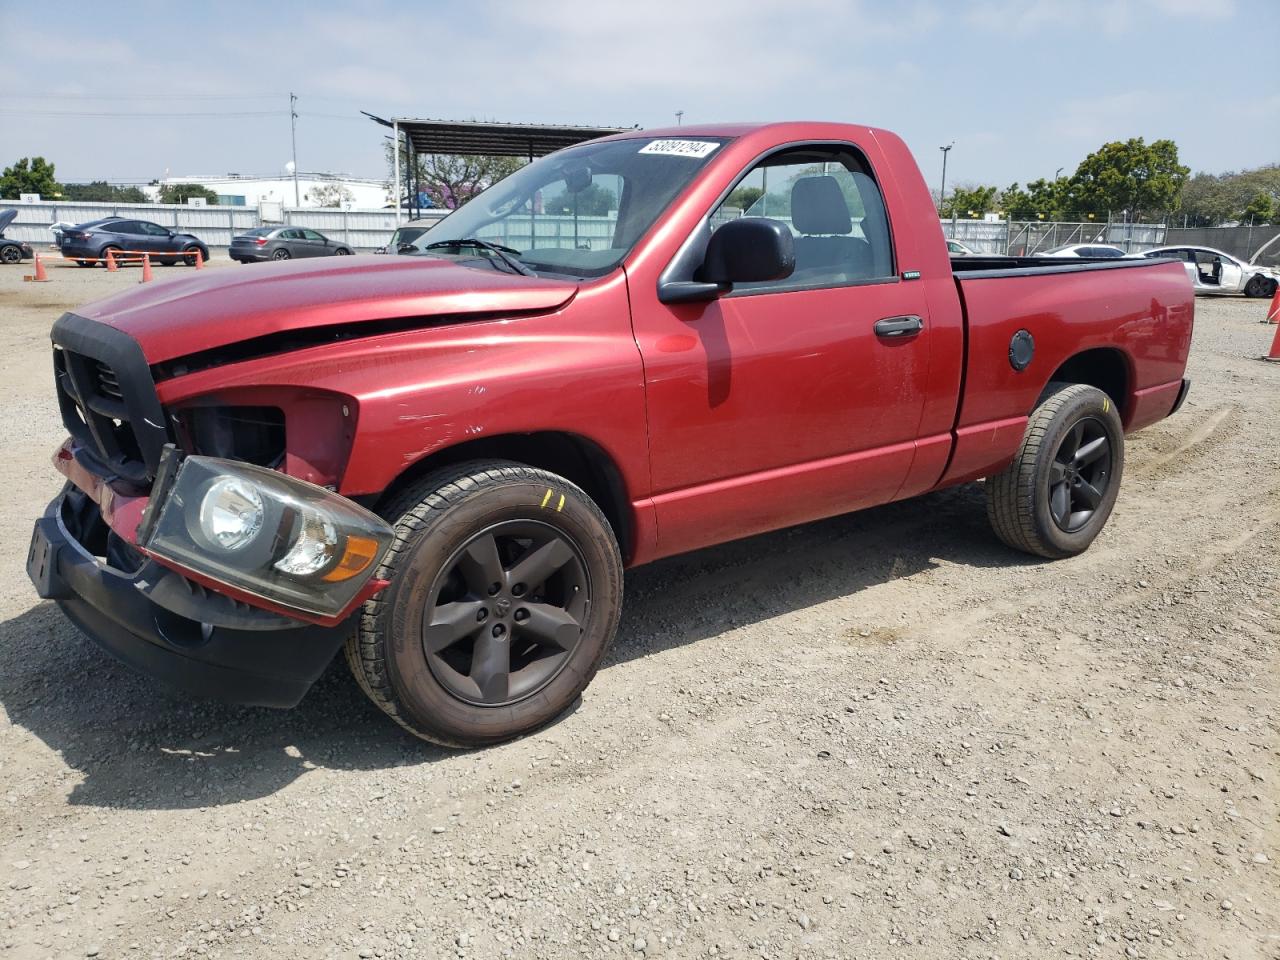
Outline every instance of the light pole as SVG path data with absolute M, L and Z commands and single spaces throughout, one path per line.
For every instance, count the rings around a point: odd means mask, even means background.
M 295 107 L 297 98 L 291 91 L 290 96 L 291 130 L 293 173 L 293 178 L 295 189 L 295 208 L 300 207 L 300 201 L 296 155 L 296 120 L 298 116 Z
M 943 159 L 942 164 L 942 173 L 939 197 L 939 213 L 941 214 L 942 207 L 945 197 L 946 168 L 949 151 L 954 147 L 954 141 L 950 144 L 939 148 L 942 152 Z
M 675 115 L 677 122 L 677 126 L 682 126 L 682 118 L 684 114 L 684 110 L 676 110 Z

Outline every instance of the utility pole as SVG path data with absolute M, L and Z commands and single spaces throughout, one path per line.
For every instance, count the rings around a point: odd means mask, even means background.
M 682 118 L 684 114 L 684 110 L 676 110 L 675 115 L 677 122 L 677 126 L 682 126 Z
M 942 166 L 942 174 L 938 204 L 940 215 L 945 197 L 946 168 L 949 151 L 954 147 L 954 141 L 950 144 L 939 148 L 942 152 L 943 159 Z
M 400 133 L 397 120 L 393 124 L 394 158 L 393 188 L 392 193 L 395 210 L 395 223 L 398 228 L 402 218 L 402 196 L 401 192 L 402 186 L 400 181 L 401 159 Z
M 298 173 L 296 151 L 296 120 L 298 116 L 295 107 L 298 98 L 291 91 L 290 97 L 291 131 L 293 174 L 293 178 L 295 189 L 295 208 L 300 207 L 300 197 L 298 179 Z

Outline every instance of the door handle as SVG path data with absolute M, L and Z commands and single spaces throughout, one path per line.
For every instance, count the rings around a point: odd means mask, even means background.
M 918 316 L 900 316 L 881 319 L 874 324 L 874 331 L 877 336 L 884 338 L 897 338 L 915 335 L 923 329 L 925 322 Z

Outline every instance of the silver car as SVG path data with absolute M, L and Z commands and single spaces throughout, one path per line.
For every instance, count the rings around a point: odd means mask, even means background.
M 1273 297 L 1280 283 L 1280 273 L 1273 268 L 1245 262 L 1220 250 L 1197 246 L 1160 247 L 1142 253 L 1144 258 L 1171 258 L 1181 260 L 1193 284 L 1196 294 L 1212 295 L 1243 294 L 1248 297 L 1267 298 Z

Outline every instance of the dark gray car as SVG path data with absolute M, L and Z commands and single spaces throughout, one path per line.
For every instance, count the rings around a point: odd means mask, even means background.
M 270 260 L 281 260 L 322 256 L 349 255 L 353 253 L 352 248 L 332 240 L 311 229 L 288 226 L 254 228 L 244 234 L 233 237 L 229 252 L 231 258 L 242 263 Z

